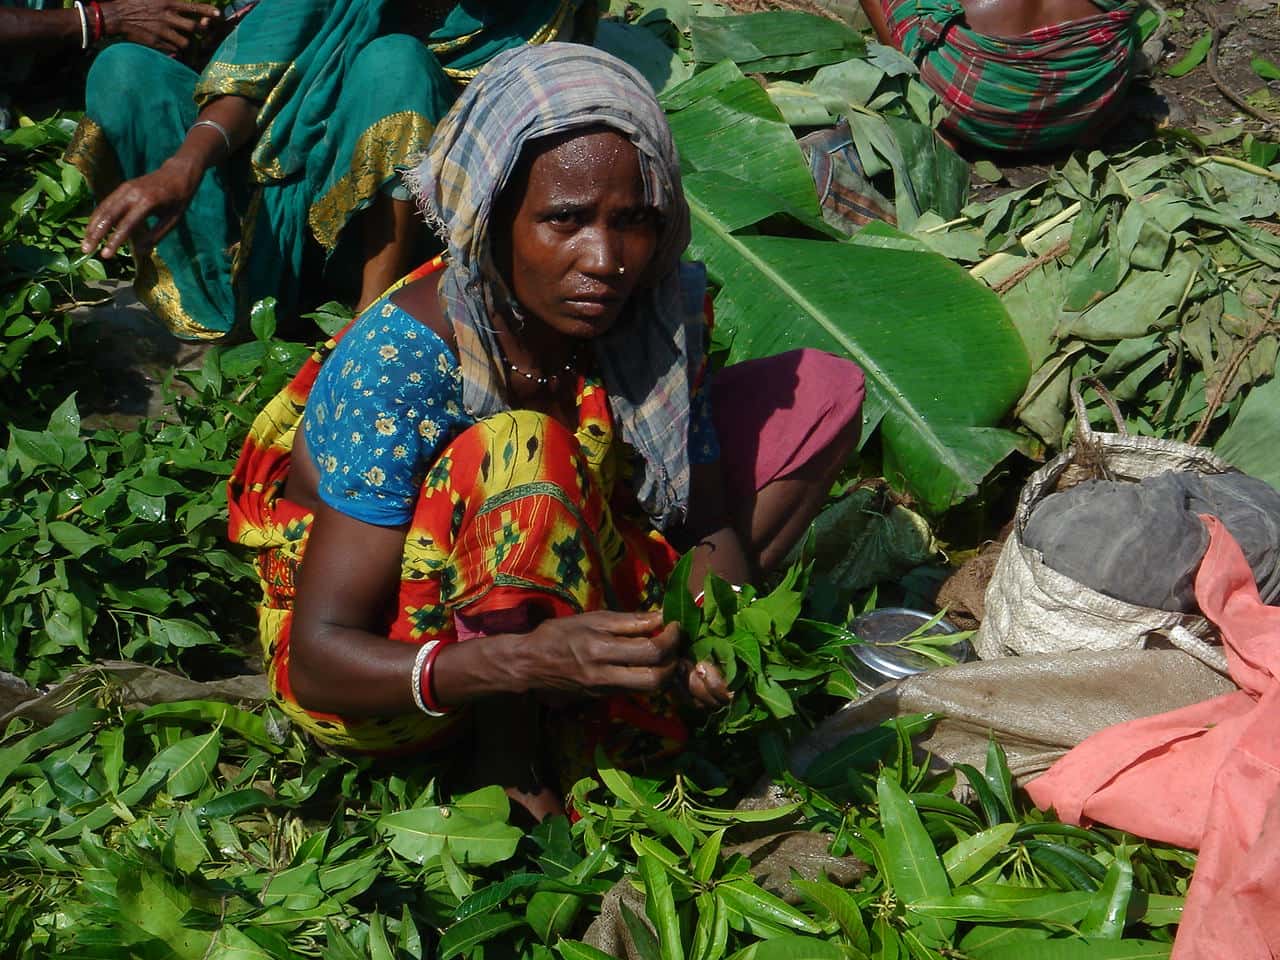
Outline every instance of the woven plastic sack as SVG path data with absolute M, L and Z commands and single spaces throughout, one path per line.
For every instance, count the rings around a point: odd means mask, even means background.
M 1101 384 L 1092 383 L 1111 411 L 1119 433 L 1104 433 L 1092 431 L 1076 380 L 1070 388 L 1078 429 L 1071 447 L 1034 473 L 1025 485 L 1018 500 L 1012 531 L 1004 545 L 985 595 L 985 616 L 973 643 L 979 658 L 990 659 L 1012 655 L 1060 653 L 1076 650 L 1104 651 L 1141 648 L 1158 636 L 1218 669 L 1226 669 L 1220 653 L 1199 640 L 1213 633 L 1205 618 L 1136 605 L 1106 596 L 1047 566 L 1040 552 L 1025 545 L 1020 539 L 1036 506 L 1049 495 L 1092 477 L 1137 481 L 1169 470 L 1214 474 L 1234 470 L 1227 462 L 1204 449 L 1179 442 L 1128 435 L 1120 412 Z

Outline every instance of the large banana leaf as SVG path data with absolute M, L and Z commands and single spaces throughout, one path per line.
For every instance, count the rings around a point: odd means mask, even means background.
M 717 320 L 733 334 L 732 360 L 757 357 L 800 346 L 816 347 L 855 359 L 867 375 L 866 435 L 880 425 L 885 477 L 913 493 L 925 508 L 938 513 L 974 492 L 980 480 L 1016 446 L 1014 434 L 995 427 L 1023 390 L 1030 372 L 1025 347 L 996 296 L 951 262 L 889 229 L 865 231 L 846 243 L 823 235 L 813 185 L 799 147 L 764 90 L 724 62 L 671 89 L 664 98 L 685 166 L 685 189 L 694 219 L 691 256 L 704 261 L 719 290 L 716 300 Z
M 745 15 L 718 17 L 696 17 L 690 22 L 694 60 L 700 64 L 712 64 L 730 59 L 752 73 L 782 73 L 831 64 L 865 54 L 865 42 L 859 33 L 847 24 L 833 19 L 797 11 L 772 11 Z

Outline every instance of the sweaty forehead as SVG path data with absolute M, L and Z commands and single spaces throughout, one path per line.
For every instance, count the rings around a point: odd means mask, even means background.
M 528 166 L 526 194 L 552 194 L 558 197 L 570 197 L 576 194 L 593 192 L 603 187 L 626 188 L 644 193 L 638 151 L 632 142 L 624 135 L 614 131 L 605 130 L 582 133 L 548 142 L 539 149 Z

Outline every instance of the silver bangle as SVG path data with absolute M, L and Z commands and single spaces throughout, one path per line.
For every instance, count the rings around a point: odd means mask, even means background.
M 89 43 L 89 30 L 88 19 L 84 4 L 81 0 L 75 0 L 74 4 L 79 16 L 81 25 L 82 41 L 82 50 L 87 50 Z
M 430 709 L 425 703 L 422 695 L 423 671 L 424 665 L 431 652 L 441 641 L 437 638 L 426 642 L 420 647 L 416 656 L 411 675 L 411 692 L 415 705 L 422 713 L 432 717 L 444 717 L 446 713 Z
M 229 131 L 221 124 L 216 121 L 209 119 L 201 119 L 193 123 L 189 130 L 193 130 L 198 127 L 208 127 L 216 130 L 222 137 L 226 147 L 227 155 L 230 156 L 233 151 L 231 137 Z M 79 0 L 77 0 L 77 6 L 80 6 Z

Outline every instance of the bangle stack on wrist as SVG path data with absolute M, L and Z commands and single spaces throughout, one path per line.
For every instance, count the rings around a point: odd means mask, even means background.
M 419 650 L 415 658 L 410 680 L 413 700 L 417 708 L 426 715 L 433 717 L 444 717 L 448 712 L 440 709 L 432 688 L 431 675 L 436 657 L 446 644 L 439 639 L 426 641 Z

